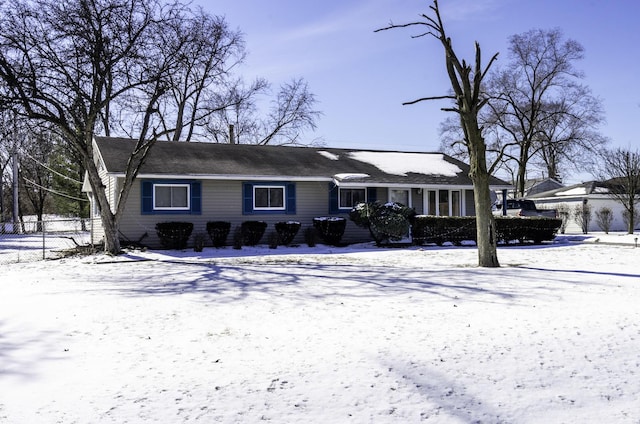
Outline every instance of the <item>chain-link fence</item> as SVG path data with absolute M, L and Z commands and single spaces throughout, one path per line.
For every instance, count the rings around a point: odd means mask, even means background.
M 0 223 L 0 264 L 23 262 L 29 262 L 48 259 L 57 259 L 71 254 L 89 246 L 92 224 L 89 219 L 74 218 L 68 219 L 49 219 L 41 221 L 26 218 L 17 223 Z

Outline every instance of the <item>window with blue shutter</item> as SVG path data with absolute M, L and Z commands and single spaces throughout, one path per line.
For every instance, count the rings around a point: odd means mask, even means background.
M 296 198 L 295 183 L 269 182 L 245 182 L 242 189 L 243 195 L 243 214 L 247 215 L 262 214 L 296 214 Z
M 329 214 L 336 214 L 340 213 L 339 204 L 339 190 L 338 186 L 333 183 L 329 183 L 329 191 L 328 189 L 329 197 Z
M 202 193 L 201 182 L 190 180 L 143 180 L 141 183 L 141 214 L 196 214 L 198 215 L 202 213 Z
M 333 183 L 329 183 L 329 214 L 335 214 L 344 213 L 350 210 L 359 203 L 374 202 L 377 200 L 377 189 L 372 187 L 366 188 L 338 187 Z

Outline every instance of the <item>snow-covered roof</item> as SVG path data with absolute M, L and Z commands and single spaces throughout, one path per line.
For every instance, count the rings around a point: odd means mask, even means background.
M 159 141 L 152 148 L 139 174 L 138 178 L 180 178 L 266 180 L 303 180 L 344 182 L 348 184 L 424 186 L 429 185 L 448 185 L 472 188 L 468 165 L 442 153 L 381 151 L 345 149 L 280 146 L 238 145 L 208 143 Z M 96 143 L 107 172 L 112 175 L 122 175 L 134 145 L 131 139 L 98 137 Z M 495 188 L 509 187 L 509 184 L 497 178 L 492 178 L 489 183 Z
M 395 175 L 406 176 L 410 173 L 429 175 L 438 175 L 454 177 L 463 172 L 460 167 L 450 162 L 446 161 L 443 154 L 423 153 L 391 152 L 369 151 L 358 151 L 349 153 L 351 157 L 360 161 L 372 164 L 384 172 Z
M 587 188 L 584 186 L 577 186 L 579 187 L 575 187 L 564 190 L 560 190 L 555 193 L 555 196 L 569 196 L 584 195 L 588 194 L 587 192 Z

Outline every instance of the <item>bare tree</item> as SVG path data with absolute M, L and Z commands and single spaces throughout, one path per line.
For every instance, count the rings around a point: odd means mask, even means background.
M 603 207 L 598 210 L 595 213 L 596 218 L 596 222 L 602 231 L 603 230 L 607 235 L 609 233 L 614 216 L 613 215 L 613 211 L 607 207 Z
M 176 34 L 177 23 L 192 15 L 187 7 L 177 2 L 166 4 L 156 0 L 10 0 L 0 5 L 0 79 L 5 85 L 0 101 L 13 106 L 28 118 L 51 123 L 61 137 L 68 142 L 69 149 L 80 157 L 99 208 L 105 235 L 105 250 L 113 254 L 120 254 L 119 223 L 132 184 L 153 144 L 171 130 L 163 127 L 160 112 L 171 93 L 171 76 L 181 71 L 182 50 L 191 42 L 190 34 Z M 136 143 L 130 155 L 118 197 L 112 204 L 108 200 L 99 172 L 93 143 L 94 135 L 101 131 L 108 136 L 117 125 L 135 135 Z
M 202 136 L 202 128 L 210 115 L 233 104 L 234 99 L 228 94 L 233 83 L 230 79 L 232 69 L 245 59 L 245 45 L 240 31 L 231 31 L 223 18 L 209 15 L 199 10 L 191 16 L 181 20 L 176 20 L 173 29 L 175 36 L 167 41 L 177 43 L 176 48 L 180 47 L 180 52 L 178 56 L 179 66 L 169 77 L 171 95 L 163 106 L 167 109 L 163 114 L 165 131 L 170 134 L 173 141 L 191 141 L 196 136 Z M 181 42 L 181 34 L 189 34 L 190 40 L 186 43 Z
M 257 143 L 262 145 L 269 144 L 277 140 L 279 144 L 298 144 L 299 137 L 302 132 L 308 129 L 312 130 L 316 128 L 316 121 L 321 113 L 313 109 L 316 103 L 316 97 L 308 90 L 308 85 L 303 79 L 299 78 L 286 83 L 282 84 L 275 100 L 272 104 L 271 110 L 267 118 L 263 123 L 263 138 Z
M 266 145 L 267 144 L 289 145 L 300 144 L 300 135 L 306 131 L 315 129 L 317 120 L 321 116 L 321 112 L 315 109 L 317 101 L 315 97 L 309 90 L 307 82 L 302 77 L 283 83 L 280 87 L 266 117 L 260 117 L 259 110 L 256 104 L 258 95 L 263 94 L 268 90 L 268 84 L 263 80 L 258 80 L 247 88 L 237 85 L 232 92 L 232 97 L 225 102 L 231 106 L 223 108 L 219 108 L 210 121 L 208 127 L 213 138 L 218 142 Z M 235 140 L 229 140 L 229 125 L 234 127 Z
M 586 152 L 596 152 L 607 140 L 595 131 L 604 118 L 600 100 L 594 97 L 587 87 L 577 82 L 584 76 L 573 64 L 583 58 L 583 47 L 573 39 L 564 40 L 560 29 L 547 31 L 533 30 L 510 37 L 510 64 L 504 69 L 494 72 L 487 81 L 487 90 L 492 97 L 488 104 L 487 112 L 482 118 L 483 124 L 492 128 L 490 141 L 492 156 L 499 160 L 510 161 L 516 164 L 515 180 L 517 193 L 523 195 L 528 171 L 536 160 L 542 165 L 549 177 L 559 178 L 561 164 L 569 158 L 569 163 L 576 163 L 576 156 L 591 157 Z M 576 151 L 582 151 L 581 155 L 575 155 Z
M 435 17 L 424 14 L 420 15 L 423 20 L 399 25 L 394 24 L 376 31 L 398 28 L 415 27 L 424 28 L 425 31 L 413 37 L 432 36 L 440 42 L 445 52 L 445 65 L 453 93 L 441 96 L 420 98 L 404 104 L 412 104 L 423 101 L 448 99 L 453 101 L 453 106 L 442 110 L 453 112 L 458 115 L 463 135 L 463 142 L 467 149 L 470 165 L 470 177 L 473 183 L 476 215 L 479 267 L 500 267 L 497 255 L 497 242 L 495 234 L 495 222 L 491 209 L 491 200 L 489 182 L 492 169 L 487 167 L 486 145 L 478 119 L 479 113 L 488 100 L 482 93 L 482 83 L 491 65 L 497 58 L 497 53 L 492 57 L 486 67 L 482 67 L 480 45 L 475 43 L 475 63 L 473 67 L 464 60 L 460 61 L 453 48 L 451 40 L 447 35 L 440 13 L 437 0 L 430 7 Z
M 571 212 L 574 220 L 580 227 L 584 235 L 588 233 L 592 216 L 592 208 L 590 204 L 586 200 L 583 203 L 575 205 Z
M 601 101 L 586 93 L 581 93 L 583 87 L 576 90 L 574 97 L 565 99 L 560 103 L 552 103 L 545 106 L 546 112 L 544 118 L 540 120 L 539 131 L 534 147 L 531 164 L 544 175 L 561 181 L 563 176 L 576 172 L 582 172 L 595 169 L 597 157 L 609 140 L 596 130 L 596 126 L 603 121 L 603 114 Z
M 227 103 L 228 107 L 217 109 L 207 120 L 205 133 L 217 143 L 244 144 L 254 144 L 259 135 L 258 109 L 256 103 L 256 97 L 267 92 L 269 85 L 265 79 L 258 79 L 248 86 L 240 79 L 235 81 L 224 97 L 216 102 L 220 104 Z M 234 127 L 232 140 L 229 127 Z
M 628 217 L 627 224 L 627 233 L 632 234 L 635 228 L 637 212 L 636 206 L 640 201 L 640 151 L 637 150 L 633 151 L 620 148 L 606 150 L 602 155 L 601 169 L 598 176 L 605 182 L 611 196 L 624 206 L 624 211 Z

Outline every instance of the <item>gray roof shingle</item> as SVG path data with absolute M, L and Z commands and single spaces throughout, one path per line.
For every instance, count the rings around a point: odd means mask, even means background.
M 352 154 L 364 150 L 306 147 L 243 145 L 208 143 L 158 141 L 152 148 L 139 173 L 139 177 L 164 175 L 173 177 L 182 175 L 205 178 L 225 177 L 252 178 L 291 178 L 328 180 L 339 174 L 368 174 L 367 178 L 349 178 L 349 182 L 365 182 L 369 184 L 400 184 L 413 185 L 436 184 L 466 186 L 471 186 L 472 182 L 468 176 L 469 165 L 441 153 L 422 153 L 400 152 L 414 155 L 425 155 L 425 159 L 432 159 L 435 154 L 445 161 L 458 167 L 461 171 L 454 175 L 439 175 L 435 173 L 424 173 L 408 172 L 404 175 L 386 172 L 370 163 L 353 158 Z M 96 137 L 96 142 L 108 173 L 123 174 L 129 157 L 134 145 L 134 140 L 122 138 Z M 496 186 L 508 186 L 509 184 L 497 178 L 491 177 L 490 184 Z M 365 150 L 371 152 L 377 150 Z

